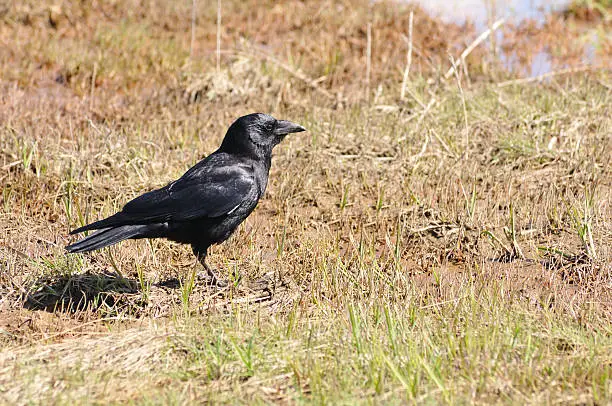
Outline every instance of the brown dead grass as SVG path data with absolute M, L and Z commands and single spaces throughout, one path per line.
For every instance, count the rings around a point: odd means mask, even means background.
M 201 5 L 193 56 L 190 60 L 190 7 L 167 2 L 84 3 L 63 1 L 51 6 L 28 1 L 1 11 L 0 50 L 0 318 L 0 394 L 4 402 L 137 401 L 188 404 L 204 397 L 210 401 L 313 402 L 340 401 L 489 402 L 605 401 L 610 398 L 609 320 L 612 316 L 612 247 L 610 79 L 608 70 L 554 77 L 544 84 L 498 87 L 487 73 L 491 58 L 484 47 L 471 54 L 467 69 L 473 83 L 461 72 L 462 90 L 438 77 L 448 69 L 448 51 L 456 56 L 475 35 L 467 28 L 441 24 L 414 8 L 356 2 L 276 2 L 257 7 L 245 2 L 224 2 L 222 72 L 214 71 L 215 11 L 208 5 Z M 141 192 L 163 185 L 217 147 L 230 121 L 251 111 L 264 111 L 302 123 L 310 132 L 290 138 L 276 151 L 267 197 L 231 240 L 213 249 L 210 260 L 234 283 L 222 292 L 189 282 L 195 268 L 189 249 L 164 241 L 131 241 L 88 256 L 66 256 L 69 228 L 110 214 Z M 415 52 L 407 100 L 398 100 L 407 49 L 403 38 L 410 10 L 415 10 Z M 373 44 L 370 104 L 364 94 L 366 24 L 372 22 Z M 375 323 L 387 311 L 387 328 Z M 452 378 L 458 369 L 468 378 Z

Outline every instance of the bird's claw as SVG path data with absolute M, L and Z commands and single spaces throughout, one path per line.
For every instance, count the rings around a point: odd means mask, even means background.
M 196 276 L 198 280 L 203 281 L 206 285 L 220 288 L 224 288 L 228 286 L 228 282 L 218 277 L 213 273 L 205 271 L 203 272 L 198 272 Z

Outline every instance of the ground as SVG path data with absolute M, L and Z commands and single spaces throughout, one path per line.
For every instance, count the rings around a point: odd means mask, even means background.
M 539 38 L 563 70 L 529 80 L 499 64 L 495 49 L 483 42 L 463 61 L 457 57 L 478 35 L 472 27 L 440 23 L 410 5 L 361 2 L 222 2 L 220 51 L 217 55 L 217 11 L 214 4 L 199 4 L 194 15 L 191 2 L 81 2 L 64 0 L 51 4 L 27 1 L 0 9 L 0 308 L 0 403 L 92 403 L 185 404 L 205 401 L 229 403 L 533 403 L 606 404 L 612 401 L 612 170 L 612 85 L 609 68 L 609 17 L 590 13 L 590 28 L 602 34 L 595 52 L 600 63 L 587 67 L 569 64 L 585 41 L 574 12 L 551 16 L 543 26 L 524 24 L 505 33 L 509 46 L 529 64 L 528 38 Z M 302 124 L 309 132 L 291 135 L 276 149 L 268 189 L 258 208 L 229 241 L 212 249 L 209 262 L 232 283 L 224 290 L 206 286 L 192 277 L 199 269 L 187 247 L 160 240 L 128 241 L 93 254 L 66 255 L 70 229 L 111 214 L 136 195 L 168 183 L 217 147 L 234 118 L 260 110 Z M 451 55 L 462 65 L 447 76 Z M 414 35 L 407 33 L 412 10 Z

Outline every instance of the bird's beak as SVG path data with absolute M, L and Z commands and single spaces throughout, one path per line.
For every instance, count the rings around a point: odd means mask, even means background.
M 307 131 L 304 127 L 289 121 L 283 120 L 277 120 L 276 127 L 273 131 L 275 135 L 283 136 L 292 133 Z

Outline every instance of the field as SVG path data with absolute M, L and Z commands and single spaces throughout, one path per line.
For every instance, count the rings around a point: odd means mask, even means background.
M 478 36 L 473 27 L 444 24 L 414 6 L 380 2 L 223 1 L 219 26 L 216 4 L 166 1 L 84 2 L 66 0 L 45 4 L 29 0 L 0 8 L 0 404 L 132 403 L 137 404 L 245 403 L 608 404 L 612 402 L 612 120 L 611 36 L 609 14 L 589 22 L 601 38 L 595 50 L 599 66 L 563 65 L 577 56 L 585 42 L 573 15 L 551 16 L 543 29 L 530 25 L 501 27 L 519 62 L 531 58 L 530 46 L 550 49 L 563 70 L 529 80 L 501 65 L 495 49 L 485 40 L 464 59 L 458 57 Z M 198 283 L 191 248 L 160 240 L 129 241 L 88 255 L 67 255 L 70 229 L 113 213 L 134 196 L 170 182 L 218 146 L 228 126 L 236 117 L 259 110 L 302 124 L 309 132 L 289 136 L 276 150 L 266 197 L 230 240 L 213 248 L 208 260 L 231 284 L 223 290 Z

